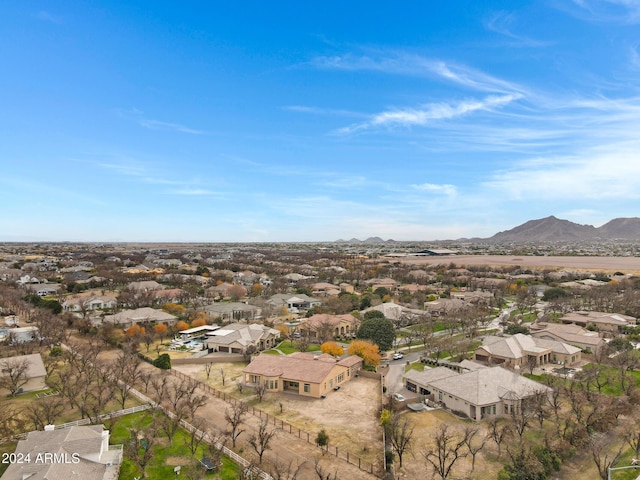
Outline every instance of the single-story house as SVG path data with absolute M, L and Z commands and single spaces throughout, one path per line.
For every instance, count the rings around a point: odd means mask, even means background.
M 215 303 L 205 306 L 202 308 L 211 319 L 216 320 L 220 320 L 221 322 L 232 321 L 246 320 L 247 322 L 261 319 L 262 311 L 260 307 L 240 302 L 222 302 L 220 303 Z
M 7 340 L 11 343 L 19 343 L 30 342 L 39 339 L 39 331 L 38 327 L 34 326 L 26 326 L 24 327 L 20 327 L 4 329 L 0 329 L 0 340 Z
M 104 429 L 104 425 L 76 426 L 64 429 L 56 429 L 51 425 L 45 427 L 45 431 L 33 431 L 28 433 L 26 439 L 19 441 L 15 449 L 16 458 L 30 458 L 29 462 L 12 462 L 2 476 L 2 480 L 49 479 L 84 480 L 113 480 L 118 478 L 123 452 L 122 445 L 109 445 L 109 431 Z
M 280 392 L 285 391 L 295 393 L 304 396 L 319 398 L 354 378 L 362 367 L 362 359 L 354 355 L 341 360 L 326 354 L 298 353 L 286 356 L 262 354 L 258 356 L 243 370 L 245 384 L 250 386 L 259 384 L 266 385 L 268 392 Z
M 237 323 L 224 326 L 224 327 L 207 333 L 206 345 L 211 350 L 219 352 L 243 354 L 249 346 L 253 345 L 260 351 L 272 348 L 277 344 L 281 333 L 277 330 L 263 325 L 255 324 L 243 324 Z
M 63 309 L 67 311 L 76 312 L 82 311 L 84 309 L 92 311 L 99 310 L 112 309 L 117 307 L 117 297 L 115 292 L 105 292 L 105 294 L 97 294 L 95 290 L 91 292 L 86 292 L 65 298 L 62 304 Z
M 5 376 L 9 374 L 8 369 L 19 369 L 13 371 L 18 372 L 23 362 L 27 362 L 27 366 L 23 373 L 19 375 L 15 375 L 19 380 L 20 383 L 27 381 L 22 385 L 17 384 L 16 386 L 20 386 L 18 393 L 29 392 L 48 389 L 45 381 L 46 371 L 41 355 L 36 353 L 28 355 L 9 357 L 0 359 L 0 376 Z
M 155 309 L 148 307 L 145 307 L 132 310 L 125 310 L 116 314 L 104 316 L 104 322 L 113 324 L 122 328 L 127 328 L 140 323 L 159 323 L 170 324 L 178 319 L 174 316 L 161 310 Z
M 456 298 L 439 298 L 435 300 L 424 302 L 424 308 L 426 313 L 434 317 L 436 317 L 454 314 L 465 310 L 466 309 L 470 308 L 471 304 L 460 299 Z
M 157 290 L 161 290 L 165 288 L 165 286 L 153 280 L 147 280 L 145 281 L 140 281 L 130 282 L 127 286 L 128 289 L 133 290 L 137 292 L 145 292 Z
M 415 319 L 425 315 L 425 312 L 421 310 L 408 308 L 393 302 L 385 302 L 373 307 L 370 307 L 364 310 L 364 313 L 372 310 L 381 312 L 386 318 L 391 320 L 396 323 L 410 324 Z
M 59 284 L 52 283 L 50 284 L 28 285 L 27 287 L 29 291 L 41 297 L 57 295 L 61 290 L 61 285 Z
M 323 297 L 336 296 L 341 293 L 341 287 L 325 282 L 319 282 L 311 285 L 312 295 L 316 297 Z
M 356 334 L 360 322 L 357 318 L 349 314 L 336 315 L 324 314 L 315 314 L 310 317 L 302 320 L 300 330 L 306 332 L 311 339 L 322 341 L 327 341 L 340 336 Z
M 632 326 L 636 326 L 637 321 L 636 318 L 626 315 L 615 313 L 598 312 L 588 311 L 578 311 L 565 314 L 558 320 L 566 324 L 575 324 L 586 328 L 591 324 L 599 331 L 613 333 L 618 333 L 623 331 L 625 327 Z
M 177 337 L 182 341 L 187 341 L 196 338 L 204 338 L 208 333 L 216 330 L 220 328 L 219 326 L 215 325 L 205 325 L 203 326 L 195 327 L 184 330 L 178 331 Z
M 474 361 L 514 368 L 525 368 L 531 366 L 537 367 L 549 364 L 562 364 L 568 366 L 576 365 L 581 362 L 581 349 L 562 342 L 534 337 L 522 334 L 516 334 L 508 337 L 488 336 L 483 340 L 483 344 L 474 351 Z
M 286 307 L 289 313 L 298 313 L 302 311 L 306 311 L 316 306 L 321 305 L 321 301 L 316 298 L 307 296 L 306 294 L 274 294 L 267 302 L 276 307 Z
M 210 287 L 205 290 L 205 294 L 210 297 L 218 298 L 231 298 L 234 296 L 237 298 L 243 298 L 247 296 L 247 289 L 243 286 L 239 284 L 225 283 Z
M 494 297 L 493 293 L 487 291 L 477 290 L 471 290 L 464 289 L 464 291 L 452 292 L 450 294 L 450 298 L 454 299 L 458 299 L 474 303 L 489 304 Z
M 598 352 L 605 344 L 605 342 L 598 332 L 590 331 L 576 324 L 563 324 L 543 322 L 537 322 L 529 326 L 532 337 L 563 342 L 593 353 Z
M 414 370 L 407 372 L 405 379 L 408 388 L 420 394 L 427 395 L 430 399 L 441 403 L 449 410 L 461 413 L 475 420 L 481 420 L 498 417 L 519 411 L 524 400 L 538 393 L 549 393 L 552 389 L 504 368 L 497 366 L 469 371 L 465 373 L 459 373 L 445 367 L 440 367 L 419 372 Z

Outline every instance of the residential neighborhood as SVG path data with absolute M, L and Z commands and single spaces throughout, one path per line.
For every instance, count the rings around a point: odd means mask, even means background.
M 309 479 L 330 468 L 357 479 L 383 478 L 387 475 L 430 475 L 433 467 L 419 458 L 439 435 L 484 435 L 485 443 L 468 443 L 479 459 L 474 467 L 461 455 L 454 468 L 459 477 L 483 479 L 491 472 L 516 468 L 506 450 L 531 447 L 540 434 L 555 436 L 548 451 L 568 445 L 585 449 L 597 435 L 615 439 L 619 428 L 635 430 L 640 302 L 640 284 L 633 271 L 579 271 L 560 268 L 462 264 L 445 249 L 446 261 L 434 261 L 407 245 L 407 255 L 343 254 L 352 247 L 338 243 L 334 251 L 312 245 L 292 246 L 289 254 L 262 246 L 222 246 L 185 250 L 183 246 L 68 246 L 6 245 L 0 249 L 0 392 L 3 396 L 2 448 L 17 454 L 38 453 L 31 443 L 48 434 L 54 452 L 66 451 L 101 429 L 102 447 L 79 449 L 87 478 L 123 478 L 131 472 L 169 471 L 166 460 L 146 458 L 144 449 L 155 449 L 151 435 L 179 436 L 194 447 L 189 455 L 178 454 L 183 471 L 196 478 L 216 475 L 222 463 L 241 472 L 247 465 L 271 479 L 278 473 L 277 451 Z M 63 465 L 33 468 L 11 464 L 0 478 L 21 478 L 41 472 L 66 471 Z M 414 455 L 406 458 L 396 435 L 404 436 Z M 94 279 L 86 284 L 68 272 L 77 269 Z M 257 447 L 256 439 L 268 431 L 278 435 Z M 566 458 L 592 469 L 594 460 Z M 42 296 L 33 286 L 56 285 Z M 93 426 L 57 427 L 76 420 Z M 127 432 L 139 432 L 133 449 Z M 324 435 L 329 438 L 329 451 L 323 451 Z M 635 453 L 620 442 L 625 456 Z

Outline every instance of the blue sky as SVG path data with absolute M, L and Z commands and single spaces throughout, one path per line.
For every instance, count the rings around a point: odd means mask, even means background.
M 549 215 L 598 226 L 613 218 L 638 216 L 640 209 L 640 0 L 586 0 L 406 2 L 247 2 L 99 1 L 5 2 L 0 10 L 0 241 L 321 241 L 374 236 L 398 240 L 430 240 L 489 235 Z

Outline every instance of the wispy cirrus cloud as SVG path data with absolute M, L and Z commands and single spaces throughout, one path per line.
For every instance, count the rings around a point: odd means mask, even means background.
M 52 14 L 52 13 L 47 11 L 41 10 L 36 13 L 36 18 L 43 21 L 59 24 L 63 23 L 63 17 L 59 15 Z
M 193 188 L 185 188 L 183 189 L 179 189 L 171 190 L 167 191 L 167 193 L 176 195 L 191 196 L 219 196 L 223 193 L 207 189 Z
M 447 184 L 442 184 L 424 183 L 422 184 L 415 184 L 411 185 L 412 188 L 419 191 L 428 192 L 450 196 L 457 195 L 457 189 L 455 185 Z
M 511 169 L 496 172 L 484 185 L 510 198 L 522 200 L 533 199 L 538 200 L 542 194 L 544 199 L 589 200 L 616 199 L 636 199 L 640 197 L 640 141 L 631 142 L 604 144 L 577 152 L 573 155 L 557 156 L 550 156 L 521 161 Z
M 187 188 L 172 190 L 169 192 L 187 192 L 191 190 L 189 187 L 197 186 L 201 183 L 197 180 L 185 180 L 177 178 L 173 178 L 171 174 L 168 174 L 164 177 L 152 174 L 150 169 L 142 163 L 132 159 L 124 159 L 124 160 L 113 162 L 100 162 L 96 164 L 98 167 L 115 172 L 119 175 L 131 178 L 143 184 L 169 186 L 182 186 Z M 192 189 L 197 192 L 199 187 Z
M 564 2 L 557 2 L 551 3 L 557 8 L 567 12 L 579 19 L 595 23 L 609 23 L 627 25 L 640 23 L 640 1 L 636 0 L 574 0 L 570 3 Z
M 150 119 L 143 118 L 138 120 L 138 124 L 143 127 L 154 130 L 166 130 L 195 135 L 202 135 L 206 132 L 196 129 L 177 123 L 167 122 Z
M 638 46 L 634 46 L 630 47 L 629 52 L 630 67 L 635 70 L 640 70 L 640 54 Z
M 484 24 L 486 29 L 507 37 L 512 40 L 509 46 L 536 47 L 545 47 L 553 45 L 553 42 L 536 40 L 520 34 L 514 33 L 513 26 L 517 18 L 515 14 L 503 11 L 493 14 Z
M 136 108 L 125 109 L 117 108 L 112 110 L 119 116 L 128 120 L 133 121 L 142 127 L 151 130 L 170 131 L 194 135 L 203 135 L 207 133 L 205 131 L 187 126 L 181 123 L 163 121 L 147 117 L 144 112 Z
M 342 128 L 335 132 L 339 134 L 349 134 L 373 128 L 383 128 L 423 126 L 435 121 L 450 119 L 466 115 L 479 110 L 489 111 L 504 106 L 523 97 L 518 94 L 497 96 L 492 95 L 480 100 L 467 100 L 452 104 L 442 102 L 424 105 L 417 108 L 397 109 L 388 110 L 371 116 L 369 120 Z
M 458 85 L 479 91 L 499 93 L 514 93 L 527 94 L 527 89 L 515 83 L 504 80 L 467 66 L 404 52 L 386 51 L 367 55 L 357 55 L 349 54 L 334 56 L 319 56 L 311 60 L 310 65 L 322 69 L 330 69 L 352 71 L 376 71 L 388 74 L 436 77 Z
M 364 117 L 365 115 L 361 113 L 342 109 L 336 109 L 313 107 L 310 106 L 294 105 L 282 107 L 285 110 L 303 113 L 319 115 L 332 115 L 336 116 L 359 117 Z

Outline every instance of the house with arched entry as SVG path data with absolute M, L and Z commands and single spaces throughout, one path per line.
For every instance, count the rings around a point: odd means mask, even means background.
M 303 320 L 299 328 L 302 332 L 307 334 L 311 340 L 317 341 L 321 343 L 327 341 L 343 336 L 350 336 L 355 334 L 360 324 L 360 320 L 349 314 L 338 315 L 322 314 L 316 314 Z
M 552 364 L 570 366 L 576 365 L 582 361 L 580 348 L 558 341 L 533 337 L 528 335 L 516 334 L 508 337 L 488 336 L 484 339 L 483 344 L 474 351 L 474 360 L 489 365 L 500 365 L 511 368 L 534 368 Z

